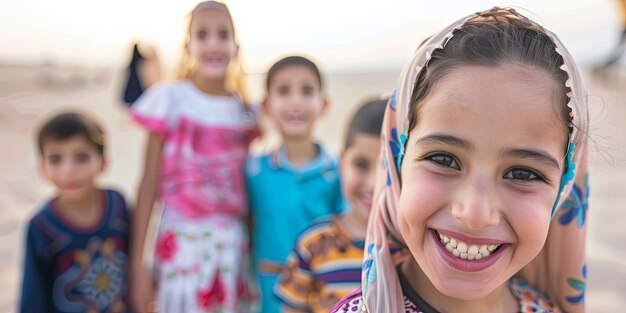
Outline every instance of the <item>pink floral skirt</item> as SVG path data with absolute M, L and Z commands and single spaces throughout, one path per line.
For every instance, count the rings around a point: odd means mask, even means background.
M 244 223 L 239 219 L 229 216 L 213 216 L 198 218 L 189 218 L 171 208 L 166 208 L 160 226 L 156 244 L 155 255 L 158 283 L 158 290 L 157 294 L 160 312 L 170 313 L 189 312 L 223 312 L 244 313 L 251 312 L 257 301 L 258 297 L 251 275 L 248 236 Z

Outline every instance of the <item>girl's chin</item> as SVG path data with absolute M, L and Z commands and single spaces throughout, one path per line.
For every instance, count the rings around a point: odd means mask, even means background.
M 202 68 L 198 69 L 197 74 L 200 78 L 205 79 L 223 79 L 226 73 L 226 69 L 224 68 L 217 68 L 211 67 L 209 68 Z

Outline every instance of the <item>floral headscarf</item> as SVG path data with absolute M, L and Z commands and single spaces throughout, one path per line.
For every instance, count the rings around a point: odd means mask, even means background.
M 467 20 L 491 14 L 503 15 L 509 19 L 527 19 L 511 9 L 494 8 L 490 10 L 465 17 L 429 38 L 414 54 L 400 76 L 397 89 L 390 98 L 381 135 L 383 143 L 381 166 L 377 173 L 374 202 L 367 231 L 362 278 L 362 290 L 367 312 L 404 312 L 403 295 L 395 268 L 399 261 L 397 256 L 409 251 L 403 247 L 399 253 L 395 253 L 391 237 L 403 244 L 396 219 L 401 186 L 399 171 L 408 135 L 412 92 L 419 73 L 427 64 L 434 50 L 443 48 L 453 35 L 454 31 L 462 28 Z M 571 56 L 554 33 L 543 29 L 556 45 L 556 52 L 563 57 L 564 63 L 561 67 L 568 75 L 566 85 L 572 91 L 567 94 L 572 127 L 570 132 L 567 154 L 567 170 L 562 177 L 559 195 L 555 202 L 547 240 L 539 255 L 519 272 L 524 279 L 547 295 L 564 310 L 575 313 L 584 311 L 584 295 L 586 272 L 584 263 L 585 225 L 588 190 L 587 180 L 586 135 L 588 127 L 587 96 L 580 74 Z M 543 28 L 532 21 L 533 27 Z

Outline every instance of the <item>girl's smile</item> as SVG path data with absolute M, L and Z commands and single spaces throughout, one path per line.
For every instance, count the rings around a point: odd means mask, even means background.
M 510 244 L 502 241 L 491 239 L 471 238 L 461 234 L 448 231 L 442 231 L 432 230 L 432 239 L 440 244 L 437 244 L 438 250 L 444 260 L 452 267 L 462 271 L 473 272 L 477 272 L 486 269 L 499 259 L 507 250 Z

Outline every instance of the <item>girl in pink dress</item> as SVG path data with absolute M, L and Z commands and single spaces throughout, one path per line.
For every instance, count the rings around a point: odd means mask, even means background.
M 248 312 L 253 296 L 250 288 L 248 235 L 245 220 L 248 208 L 245 189 L 243 167 L 249 143 L 257 133 L 254 118 L 242 98 L 241 69 L 238 65 L 238 45 L 231 16 L 227 7 L 219 2 L 208 1 L 198 4 L 191 13 L 179 80 L 173 83 L 155 85 L 139 98 L 132 108 L 132 117 L 149 132 L 145 158 L 145 167 L 133 223 L 133 252 L 131 264 L 132 282 L 131 297 L 135 312 L 149 310 L 155 293 L 159 312 Z M 149 218 L 156 200 L 160 200 L 164 210 L 157 238 L 156 250 L 157 286 L 154 293 L 149 271 L 143 266 L 142 256 Z

